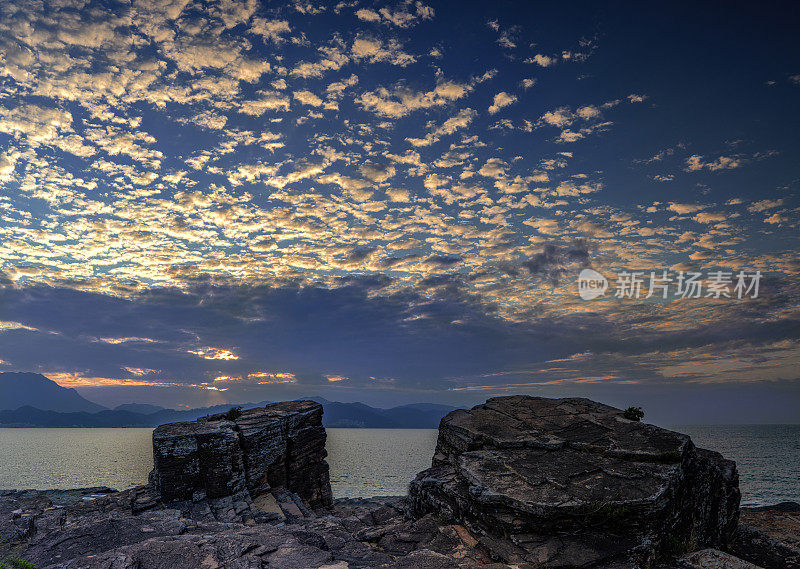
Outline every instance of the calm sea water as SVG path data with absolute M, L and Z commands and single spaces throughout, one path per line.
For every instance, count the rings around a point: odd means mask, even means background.
M 735 460 L 739 471 L 743 505 L 769 505 L 785 501 L 800 501 L 800 425 L 722 425 L 718 426 L 678 426 L 671 429 L 690 435 L 696 446 L 717 451 L 727 458 Z
M 0 488 L 33 488 L 40 489 L 106 486 L 122 489 L 144 483 L 152 466 L 151 429 L 0 429 Z M 328 429 L 328 447 L 333 493 L 338 497 L 389 495 L 405 495 L 409 483 L 417 472 L 430 466 L 437 435 L 436 430 Z M 744 505 L 772 504 L 786 500 L 800 501 L 800 425 L 768 425 L 738 426 L 679 426 L 670 428 L 690 435 L 698 446 L 716 450 L 737 461 Z

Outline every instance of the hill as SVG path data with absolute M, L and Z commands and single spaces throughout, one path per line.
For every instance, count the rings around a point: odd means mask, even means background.
M 226 405 L 186 410 L 161 409 L 151 413 L 135 412 L 136 408 L 147 410 L 150 406 L 123 405 L 112 410 L 104 410 L 97 412 L 59 412 L 41 409 L 28 405 L 16 409 L 0 411 L 0 426 L 29 427 L 152 427 L 171 422 L 191 421 L 203 416 L 227 411 L 232 405 Z M 455 408 L 447 406 L 426 404 L 408 405 L 387 409 L 374 408 L 362 403 L 344 403 L 328 401 L 321 398 L 310 398 L 322 404 L 324 409 L 323 425 L 328 428 L 437 428 L 442 417 Z M 263 407 L 266 402 L 243 404 L 243 408 Z
M 127 411 L 136 413 L 145 414 L 145 415 L 155 413 L 159 411 L 165 410 L 165 408 L 160 406 L 147 404 L 133 403 L 119 405 L 113 409 L 116 411 Z
M 24 406 L 28 406 L 47 411 L 68 412 L 79 412 L 96 413 L 106 408 L 84 398 L 73 389 L 63 387 L 43 375 L 35 373 L 13 372 L 2 372 L 0 376 L 0 410 L 13 410 Z

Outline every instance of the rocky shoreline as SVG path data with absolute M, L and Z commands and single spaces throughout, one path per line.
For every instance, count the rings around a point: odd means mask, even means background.
M 623 418 L 622 411 L 584 399 L 495 398 L 468 411 L 455 411 L 442 420 L 433 464 L 411 483 L 408 497 L 331 499 L 320 405 L 307 401 L 274 404 L 237 415 L 216 415 L 192 422 L 167 424 L 154 431 L 154 468 L 149 484 L 117 493 L 105 487 L 66 491 L 0 491 L 0 556 L 8 567 L 27 567 L 22 560 L 42 569 L 347 569 L 362 568 L 407 569 L 661 568 L 800 569 L 800 504 L 788 503 L 769 508 L 739 509 L 738 477 L 734 463 L 713 452 L 697 449 L 687 436 Z

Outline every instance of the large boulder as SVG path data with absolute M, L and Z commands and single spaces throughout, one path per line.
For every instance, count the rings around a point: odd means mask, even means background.
M 470 410 L 453 411 L 442 420 L 432 468 L 420 473 L 410 486 L 409 513 L 418 517 L 432 513 L 452 523 L 464 524 L 481 537 L 484 547 L 506 563 L 530 563 L 538 567 L 586 567 L 612 563 L 631 563 L 647 566 L 658 560 L 703 547 L 726 547 L 736 527 L 740 495 L 735 464 L 716 453 L 696 448 L 687 436 L 625 418 L 621 410 L 585 399 L 549 399 L 524 396 L 496 397 Z
M 232 496 L 249 502 L 274 488 L 284 488 L 297 494 L 313 507 L 330 507 L 332 500 L 325 446 L 326 434 L 322 424 L 322 406 L 312 401 L 292 401 L 244 411 L 240 416 L 232 419 L 222 414 L 209 416 L 196 421 L 160 425 L 153 433 L 154 468 L 149 479 L 164 502 L 226 498 Z

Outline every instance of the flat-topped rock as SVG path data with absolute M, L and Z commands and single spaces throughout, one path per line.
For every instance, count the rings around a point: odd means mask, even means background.
M 718 547 L 726 545 L 737 525 L 739 500 L 738 477 L 734 463 L 715 453 L 695 448 L 688 436 L 624 418 L 621 410 L 585 399 L 554 399 L 516 396 L 495 398 L 470 410 L 454 411 L 442 420 L 433 467 L 419 474 L 410 487 L 410 512 L 417 516 L 432 513 L 454 523 L 462 523 L 483 537 L 485 546 L 506 562 L 526 562 L 559 567 L 578 550 L 583 557 L 578 566 L 631 558 L 644 563 L 701 546 Z
M 620 410 L 591 400 L 578 398 L 552 399 L 523 396 L 493 398 L 471 410 L 456 410 L 446 416 L 440 429 L 441 441 L 445 443 L 445 448 L 460 452 L 488 447 L 502 448 L 557 449 L 568 447 L 594 451 L 613 456 L 636 456 L 644 460 L 673 461 L 691 442 L 688 436 L 639 422 L 624 419 Z
M 226 498 L 230 496 L 249 503 L 259 495 L 277 486 L 296 493 L 313 507 L 328 507 L 332 501 L 325 447 L 326 434 L 322 424 L 322 406 L 312 401 L 292 401 L 270 404 L 265 407 L 243 411 L 240 416 L 230 420 L 225 414 L 212 415 L 195 421 L 160 425 L 153 433 L 154 468 L 150 479 L 164 502 Z
M 349 498 L 331 503 L 320 407 L 313 402 L 290 402 L 248 411 L 230 421 L 224 414 L 159 427 L 154 434 L 155 469 L 150 484 L 118 492 L 103 488 L 40 492 L 0 490 L 0 560 L 20 558 L 44 569 L 193 569 L 198 568 L 363 569 L 800 569 L 795 503 L 744 512 L 745 525 L 736 526 L 739 495 L 735 465 L 715 453 L 698 449 L 683 435 L 625 419 L 617 409 L 584 399 L 495 398 L 469 411 L 454 412 L 442 421 L 434 463 L 412 483 L 409 497 Z

